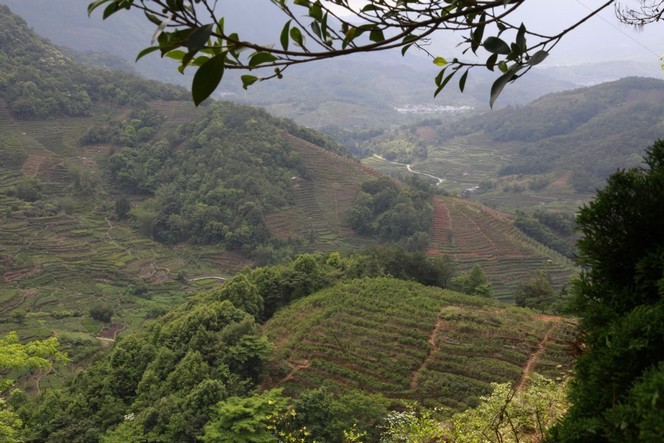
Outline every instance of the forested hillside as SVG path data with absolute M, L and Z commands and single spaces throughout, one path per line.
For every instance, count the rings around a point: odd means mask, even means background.
M 280 433 L 307 441 L 343 442 L 345 433 L 355 429 L 373 442 L 390 429 L 389 410 L 404 410 L 403 400 L 420 400 L 431 406 L 443 404 L 453 409 L 435 415 L 441 421 L 479 401 L 479 396 L 492 392 L 491 382 L 525 383 L 535 370 L 550 377 L 563 376 L 570 361 L 563 348 L 575 326 L 557 317 L 539 317 L 526 310 L 502 307 L 492 301 L 441 290 L 450 277 L 450 263 L 418 254 L 359 254 L 345 258 L 336 253 L 325 255 L 302 255 L 289 264 L 243 272 L 230 281 L 201 294 L 136 333 L 128 335 L 64 390 L 50 390 L 37 403 L 19 402 L 28 437 L 36 441 L 103 442 L 140 441 L 216 442 L 219 434 L 234 442 L 245 432 L 272 441 Z M 379 276 L 394 275 L 437 287 Z M 237 427 L 240 422 L 252 427 L 249 432 Z M 271 318 L 262 330 L 257 324 Z
M 140 104 L 150 99 L 179 99 L 185 96 L 184 90 L 153 81 L 141 80 L 134 76 L 115 72 L 88 69 L 76 63 L 46 41 L 38 37 L 28 29 L 24 20 L 10 12 L 6 6 L 0 6 L 0 45 L 2 52 L 0 59 L 0 92 L 13 116 L 20 119 L 34 119 L 51 118 L 57 116 L 80 116 L 91 115 L 94 104 L 102 102 L 124 105 Z

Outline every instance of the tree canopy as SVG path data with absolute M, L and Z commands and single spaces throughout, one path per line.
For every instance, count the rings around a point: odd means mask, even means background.
M 247 40 L 237 32 L 228 32 L 232 27 L 213 0 L 96 0 L 88 5 L 89 14 L 102 6 L 104 19 L 122 10 L 139 9 L 156 27 L 151 45 L 138 54 L 138 58 L 155 51 L 178 61 L 180 72 L 190 66 L 197 67 L 192 86 L 193 100 L 197 105 L 211 95 L 219 84 L 226 70 L 232 69 L 247 72 L 240 77 L 245 88 L 256 82 L 272 78 L 281 78 L 285 69 L 293 65 L 358 53 L 373 52 L 400 48 L 403 55 L 413 47 L 425 52 L 440 69 L 435 79 L 437 95 L 458 73 L 459 87 L 463 92 L 469 69 L 482 66 L 500 72 L 492 87 L 490 101 L 491 106 L 504 87 L 544 60 L 564 36 L 596 14 L 614 4 L 614 0 L 609 0 L 591 10 L 570 26 L 552 34 L 543 34 L 528 27 L 517 19 L 515 12 L 525 4 L 526 0 L 491 0 L 469 1 L 431 0 L 369 0 L 361 2 L 350 0 L 321 1 L 317 0 L 271 0 L 272 5 L 281 11 L 284 22 L 278 41 L 265 43 Z M 661 15 L 662 1 L 641 0 L 641 10 L 617 8 L 618 16 L 627 22 L 641 25 L 657 19 Z M 431 36 L 441 32 L 456 32 L 462 35 L 462 56 L 449 59 L 429 46 Z
M 568 415 L 554 431 L 554 441 L 577 442 L 663 441 L 664 433 L 662 422 L 664 403 L 661 394 L 664 384 L 664 232 L 661 225 L 664 214 L 664 205 L 661 197 L 664 190 L 664 141 L 658 141 L 647 151 L 644 168 L 617 172 L 610 177 L 605 188 L 599 192 L 595 200 L 581 210 L 577 223 L 584 236 L 579 245 L 581 263 L 586 267 L 576 287 L 575 310 L 581 318 L 586 349 L 576 364 L 576 378 L 572 386 L 571 397 L 572 406 Z

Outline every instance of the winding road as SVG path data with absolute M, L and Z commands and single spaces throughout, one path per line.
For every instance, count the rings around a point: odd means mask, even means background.
M 431 174 L 420 171 L 413 170 L 410 164 L 406 164 L 398 162 L 388 160 L 383 157 L 373 153 L 373 157 L 377 158 L 381 160 L 389 163 L 398 165 L 405 166 L 408 171 L 414 174 L 423 175 L 437 180 L 437 186 L 444 182 L 445 179 Z

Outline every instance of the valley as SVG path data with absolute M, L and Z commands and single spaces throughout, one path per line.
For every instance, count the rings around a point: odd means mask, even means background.
M 649 393 L 662 369 L 646 358 L 661 351 L 661 281 L 661 145 L 652 141 L 664 135 L 664 81 L 634 77 L 540 96 L 574 85 L 566 82 L 525 83 L 523 96 L 505 95 L 508 106 L 485 114 L 475 85 L 463 96 L 454 92 L 443 105 L 423 98 L 429 87 L 404 88 L 424 69 L 417 63 L 390 71 L 380 58 L 350 59 L 323 71 L 304 69 L 301 76 L 285 77 L 281 87 L 265 95 L 266 82 L 247 94 L 237 89 L 217 91 L 239 102 L 208 100 L 195 107 L 187 90 L 122 72 L 82 65 L 76 59 L 121 66 L 112 54 L 77 54 L 55 47 L 0 4 L 0 440 L 14 443 L 227 442 L 376 443 L 455 441 L 535 441 L 569 431 L 565 419 L 607 401 L 599 376 L 588 389 L 588 373 L 615 374 L 611 387 L 630 417 L 652 412 L 641 403 L 640 388 Z M 601 419 L 604 433 L 615 432 L 622 409 Z M 374 66 L 356 80 L 346 72 L 361 72 L 367 61 Z M 337 82 L 337 89 L 321 88 L 319 82 Z M 638 426 L 650 433 L 649 415 Z

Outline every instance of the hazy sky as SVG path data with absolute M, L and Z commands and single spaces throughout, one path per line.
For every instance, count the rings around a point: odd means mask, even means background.
M 621 23 L 616 17 L 614 7 L 610 6 L 599 14 L 573 31 L 557 46 L 548 63 L 561 64 L 621 60 L 637 60 L 659 66 L 659 57 L 664 56 L 664 24 L 653 24 L 640 31 Z M 519 9 L 516 21 L 523 21 L 529 29 L 538 31 L 545 34 L 551 33 L 555 34 L 570 26 L 604 3 L 606 0 L 532 0 L 527 2 Z M 436 41 L 443 47 L 453 48 L 452 43 L 444 44 L 450 37 L 439 35 Z M 638 0 L 623 0 L 622 5 L 638 7 Z M 366 2 L 362 0 L 350 0 L 352 4 L 360 5 Z

